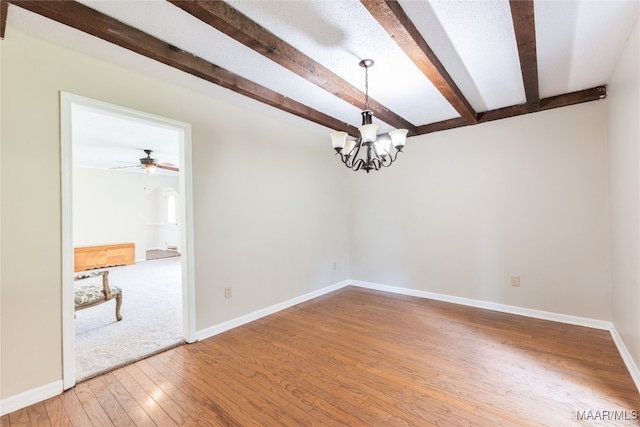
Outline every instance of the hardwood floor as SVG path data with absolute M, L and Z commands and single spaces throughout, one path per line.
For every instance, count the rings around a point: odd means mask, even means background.
M 639 425 L 640 396 L 608 332 L 573 326 L 412 297 L 348 287 L 195 344 L 181 346 L 82 383 L 59 396 L 2 417 L 2 426 L 174 426 L 178 425 L 199 426 L 409 426 L 502 426 Z

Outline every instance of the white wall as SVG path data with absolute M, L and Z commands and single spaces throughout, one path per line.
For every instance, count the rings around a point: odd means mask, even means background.
M 327 135 L 305 135 L 298 132 L 289 133 L 282 124 L 262 117 L 253 117 L 249 127 L 246 119 L 229 110 L 220 110 L 218 120 L 230 126 L 209 129 L 203 140 L 212 142 L 199 147 L 198 155 L 194 155 L 194 167 L 199 173 L 194 182 L 195 203 L 194 210 L 196 228 L 196 283 L 209 283 L 199 288 L 198 299 L 201 306 L 223 294 L 225 286 L 233 287 L 233 298 L 218 305 L 216 310 L 198 308 L 198 326 L 215 324 L 245 314 L 249 308 L 254 310 L 293 298 L 303 290 L 309 292 L 348 278 L 348 227 L 345 183 L 348 172 L 333 155 Z M 338 269 L 332 269 L 335 261 Z
M 178 189 L 180 177 L 159 174 L 153 175 L 117 170 L 109 170 L 81 167 L 74 167 L 73 176 L 73 207 L 74 247 L 126 243 L 134 243 L 136 249 L 135 260 L 144 260 L 146 256 L 148 224 L 163 222 L 165 218 L 159 219 L 158 194 L 168 187 Z M 154 226 L 156 249 L 158 248 L 157 227 Z M 153 199 L 154 203 L 150 203 L 149 199 Z
M 350 254 L 352 279 L 602 320 L 610 320 L 609 240 L 608 229 L 605 102 L 592 102 L 584 104 L 411 138 L 396 164 L 378 173 L 352 175 L 350 197 Z M 510 286 L 510 275 L 521 276 L 521 287 Z
M 609 191 L 611 227 L 612 285 L 612 298 L 613 322 L 615 327 L 636 365 L 640 365 L 640 123 L 640 45 L 639 24 L 636 23 L 608 86 L 607 109 L 608 131 Z
M 2 193 L 1 256 L 1 300 L 0 399 L 4 399 L 28 391 L 62 383 L 61 293 L 61 195 L 59 90 L 192 124 L 195 268 L 196 330 L 200 330 L 348 279 L 347 220 L 344 184 L 346 173 L 334 157 L 326 136 L 241 109 L 203 95 L 26 35 L 9 26 L 2 44 L 1 189 Z M 233 286 L 233 299 L 223 299 L 226 286 Z

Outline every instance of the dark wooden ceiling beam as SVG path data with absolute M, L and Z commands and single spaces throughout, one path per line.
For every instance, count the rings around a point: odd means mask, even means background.
M 5 35 L 8 11 L 8 4 L 7 0 L 0 0 L 0 39 L 4 39 Z
M 524 104 L 514 105 L 501 108 L 484 112 L 478 114 L 479 123 L 485 123 L 491 121 L 498 120 L 525 114 L 533 112 L 534 111 L 530 111 L 526 103 Z
M 323 66 L 244 15 L 223 1 L 198 1 L 168 0 L 173 4 L 183 10 L 239 42 L 310 82 L 360 109 L 364 109 L 365 94 Z M 409 129 L 410 134 L 415 134 L 416 127 L 411 123 L 373 99 L 369 98 L 369 108 L 377 118 L 397 128 Z
M 540 103 L 539 90 L 535 26 L 534 11 L 534 4 L 533 0 L 510 0 L 510 7 L 521 67 L 521 71 L 525 93 L 527 107 L 530 112 L 537 111 Z
M 540 110 L 547 110 L 581 103 L 593 101 L 606 98 L 607 92 L 607 85 L 603 85 L 597 87 L 546 98 L 540 101 Z
M 539 101 L 539 107 L 536 111 L 531 111 L 528 104 L 524 104 L 507 107 L 494 110 L 479 114 L 479 122 L 482 123 L 490 121 L 503 119 L 533 112 L 542 111 L 555 108 L 563 107 L 596 100 L 602 99 L 606 97 L 606 85 L 596 87 L 561 95 L 546 98 Z
M 236 92 L 258 101 L 332 129 L 344 130 L 354 137 L 359 134 L 357 128 L 293 100 L 263 86 L 257 84 L 194 55 L 180 49 L 139 30 L 74 1 L 39 1 L 9 0 L 12 4 L 89 34 L 152 59 Z
M 570 93 L 542 99 L 539 103 L 541 107 L 536 111 L 530 111 L 527 104 L 523 104 L 506 107 L 481 113 L 478 114 L 478 123 L 484 123 L 536 112 L 598 100 L 606 98 L 607 89 L 605 85 Z M 439 131 L 447 130 L 468 125 L 460 118 L 456 118 L 417 127 L 417 134 L 421 135 Z
M 473 124 L 477 122 L 476 112 L 464 96 L 435 54 L 396 0 L 361 0 L 361 2 L 398 45 L 455 109 L 468 124 Z
M 446 120 L 425 125 L 418 126 L 417 133 L 418 131 L 418 135 L 426 134 L 434 132 L 452 129 L 470 125 L 461 117 L 457 117 L 455 118 Z

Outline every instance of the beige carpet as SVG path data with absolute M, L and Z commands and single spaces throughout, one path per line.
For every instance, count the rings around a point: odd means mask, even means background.
M 117 285 L 122 289 L 123 299 L 121 310 L 122 320 L 118 323 L 115 318 L 115 300 L 76 312 L 75 328 L 76 336 L 76 381 L 78 382 L 146 357 L 183 342 L 182 316 L 181 261 L 180 256 L 150 261 L 139 262 L 134 265 L 108 268 L 110 284 Z

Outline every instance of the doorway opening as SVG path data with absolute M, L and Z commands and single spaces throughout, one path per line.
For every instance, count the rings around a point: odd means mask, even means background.
M 177 257 L 181 255 L 179 213 L 179 200 L 178 193 L 174 188 L 168 187 L 156 188 L 156 193 L 151 196 L 150 211 L 155 211 L 157 217 L 162 219 L 155 228 L 147 234 L 147 243 L 146 260 L 150 260 Z
M 63 262 L 63 380 L 65 389 L 72 387 L 76 382 L 129 363 L 179 343 L 195 341 L 195 305 L 194 301 L 191 160 L 191 133 L 189 124 L 62 92 L 61 97 L 61 135 Z M 108 270 L 109 283 L 122 289 L 121 321 L 116 320 L 112 301 L 75 312 L 74 300 L 74 277 L 80 274 L 79 269 L 94 272 Z M 95 247 L 121 247 L 124 243 L 130 248 L 136 264 L 111 259 L 102 263 L 80 266 L 73 254 Z M 170 245 L 176 256 L 147 261 L 147 250 L 167 250 Z M 169 217 L 169 202 L 174 210 Z

